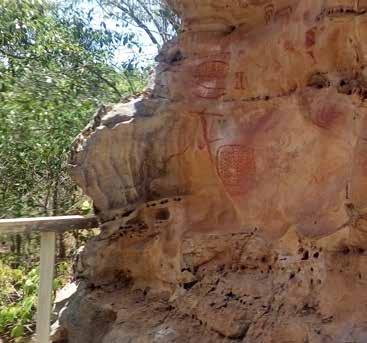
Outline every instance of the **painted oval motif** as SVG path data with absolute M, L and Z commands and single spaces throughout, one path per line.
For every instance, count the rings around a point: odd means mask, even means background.
M 198 87 L 195 91 L 195 95 L 202 98 L 213 99 L 217 99 L 225 94 L 225 82 L 228 72 L 228 64 L 225 62 L 217 60 L 209 61 L 203 62 L 197 66 L 194 72 L 194 76 L 195 82 Z
M 337 106 L 324 106 L 322 109 L 311 115 L 311 120 L 314 124 L 320 128 L 325 129 L 331 129 L 331 128 L 338 118 L 340 114 L 336 107 Z
M 247 193 L 252 184 L 253 184 L 256 173 L 256 165 L 254 149 L 239 145 L 224 145 L 219 148 L 217 152 L 217 158 L 216 162 L 217 166 L 217 172 L 226 190 L 232 195 L 238 195 Z

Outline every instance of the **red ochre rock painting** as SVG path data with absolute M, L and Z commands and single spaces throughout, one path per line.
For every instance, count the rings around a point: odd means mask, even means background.
M 254 149 L 239 145 L 224 145 L 219 148 L 217 152 L 216 161 L 218 175 L 223 183 L 224 186 L 230 195 L 238 195 L 245 194 L 254 183 L 254 181 L 256 174 L 256 165 Z
M 268 25 L 270 23 L 273 18 L 274 14 L 275 8 L 273 4 L 270 4 L 266 6 L 264 10 L 264 15 L 265 21 Z
M 277 21 L 282 21 L 288 24 L 290 21 L 291 15 L 293 10 L 291 6 L 286 6 L 288 7 L 281 8 L 274 13 L 274 19 L 277 23 Z
M 195 69 L 193 74 L 196 86 L 194 93 L 197 97 L 208 99 L 216 99 L 221 97 L 226 93 L 225 84 L 228 71 L 228 64 L 225 62 L 217 60 L 211 61 L 206 61 L 199 64 Z
M 315 45 L 316 41 L 316 33 L 314 28 L 307 31 L 305 37 L 305 44 L 306 48 L 310 48 Z
M 326 105 L 321 108 L 321 109 L 316 111 L 311 114 L 311 121 L 318 127 L 322 129 L 331 129 L 339 117 L 342 115 L 339 111 L 336 105 Z

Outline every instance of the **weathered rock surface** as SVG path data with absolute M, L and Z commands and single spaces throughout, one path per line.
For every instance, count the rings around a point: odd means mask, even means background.
M 184 22 L 182 34 L 161 51 L 154 85 L 144 96 L 129 103 L 101 109 L 92 123 L 76 140 L 71 164 L 73 176 L 92 199 L 101 222 L 102 234 L 88 244 L 76 266 L 83 290 L 76 293 L 59 318 L 69 342 L 214 342 L 239 341 L 251 343 L 290 342 L 367 342 L 367 105 L 367 0 L 170 0 Z

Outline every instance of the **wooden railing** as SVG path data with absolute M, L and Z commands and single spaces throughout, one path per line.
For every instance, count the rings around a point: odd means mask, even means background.
M 27 218 L 13 219 L 4 219 L 0 220 L 0 234 L 11 233 L 21 233 L 40 232 L 41 236 L 40 267 L 40 285 L 38 295 L 36 334 L 37 343 L 48 343 L 50 332 L 50 318 L 52 303 L 52 289 L 54 273 L 55 250 L 56 234 L 66 231 L 84 229 L 90 229 L 98 227 L 98 221 L 96 217 L 92 216 L 88 217 L 78 216 L 62 216 L 58 217 Z

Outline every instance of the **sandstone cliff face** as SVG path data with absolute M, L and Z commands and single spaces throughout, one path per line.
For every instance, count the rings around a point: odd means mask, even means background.
M 78 277 L 83 281 L 61 316 L 63 332 L 70 342 L 222 342 L 233 340 L 251 343 L 284 342 L 367 342 L 367 251 L 367 69 L 367 0 L 171 0 L 171 5 L 182 17 L 183 27 L 181 35 L 160 52 L 154 86 L 141 98 L 128 103 L 101 109 L 91 124 L 76 141 L 71 163 L 73 176 L 94 202 L 96 211 L 101 221 L 101 235 L 88 244 L 77 265 Z

